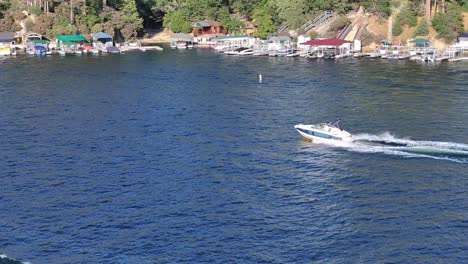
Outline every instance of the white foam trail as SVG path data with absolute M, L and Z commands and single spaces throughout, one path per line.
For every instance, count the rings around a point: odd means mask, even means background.
M 353 135 L 354 142 L 334 142 L 330 144 L 335 147 L 342 148 L 351 151 L 362 153 L 381 153 L 391 155 L 396 155 L 411 158 L 429 158 L 441 160 L 445 160 L 462 163 L 468 163 L 468 144 L 457 143 L 453 142 L 427 141 L 420 141 L 412 140 L 409 138 L 399 138 L 387 132 L 378 135 L 366 134 L 361 134 Z
M 385 132 L 379 135 L 363 134 L 352 135 L 355 140 L 379 141 L 387 142 L 390 143 L 405 144 L 408 146 L 425 146 L 443 148 L 452 149 L 457 150 L 468 151 L 468 144 L 457 143 L 453 142 L 428 141 L 416 141 L 409 138 L 398 138 L 390 133 L 389 132 Z

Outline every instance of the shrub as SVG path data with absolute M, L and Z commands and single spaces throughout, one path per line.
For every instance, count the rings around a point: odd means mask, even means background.
M 429 28 L 426 20 L 424 19 L 422 19 L 413 35 L 414 37 L 419 36 L 424 36 L 429 34 Z
M 172 31 L 177 33 L 182 32 L 182 33 L 186 33 L 190 32 L 191 28 L 191 26 L 186 17 L 179 11 L 174 11 L 170 13 L 169 13 L 164 16 L 164 20 L 163 23 L 165 28 L 168 28 Z
M 376 36 L 367 30 L 364 30 L 364 31 L 361 36 L 361 42 L 362 46 L 368 46 L 373 43 L 377 42 L 376 40 Z
M 313 30 L 312 29 L 309 33 L 309 36 L 312 40 L 317 38 L 319 37 L 319 33 L 317 31 Z
M 396 20 L 398 21 L 395 21 L 392 28 L 392 32 L 393 36 L 398 36 L 402 33 L 403 29 L 402 24 L 400 20 Z
M 408 27 L 413 27 L 417 25 L 417 20 L 416 13 L 408 8 L 406 5 L 405 7 L 401 9 L 400 13 L 397 15 L 396 20 L 393 25 L 392 32 L 393 36 L 398 36 L 402 33 L 404 24 L 410 26 Z
M 336 32 L 342 29 L 351 24 L 351 22 L 349 18 L 345 16 L 340 16 L 331 23 L 328 31 L 331 32 Z
M 436 13 L 432 21 L 432 25 L 438 34 L 438 38 L 443 38 L 447 42 L 453 41 L 458 33 L 464 31 L 463 23 L 463 19 L 462 8 L 457 4 L 449 3 L 447 8 L 447 12 L 444 14 L 440 13 Z
M 12 31 L 12 32 L 20 30 L 21 28 L 15 21 L 12 15 L 8 14 L 7 14 L 1 19 L 0 20 L 0 32 L 7 31 Z
M 34 15 L 37 16 L 41 15 L 43 12 L 41 8 L 39 7 L 32 7 L 31 6 L 30 11 L 29 13 Z
M 362 4 L 365 9 L 369 12 L 376 14 L 379 18 L 385 17 L 389 17 L 391 14 L 391 4 L 389 0 L 375 0 L 371 1 L 363 1 Z
M 400 0 L 391 0 L 390 5 L 392 6 L 390 7 L 397 8 L 401 5 L 401 4 Z

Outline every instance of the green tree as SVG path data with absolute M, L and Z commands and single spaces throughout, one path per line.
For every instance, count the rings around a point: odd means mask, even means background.
M 361 1 L 362 6 L 369 12 L 373 13 L 380 17 L 384 17 L 385 18 L 390 16 L 391 14 L 391 5 L 389 0 L 365 0 Z
M 262 8 L 258 8 L 254 11 L 253 16 L 253 20 L 254 22 L 257 26 L 257 30 L 255 33 L 255 37 L 265 38 L 270 34 L 274 32 L 277 28 L 274 23 L 273 20 L 272 16 L 270 15 L 268 11 Z
M 254 1 L 248 0 L 237 0 L 236 2 L 235 0 L 232 6 L 234 10 L 234 11 L 247 18 L 251 18 L 253 14 L 255 6 L 254 3 Z
M 462 7 L 456 3 L 448 3 L 447 7 L 447 11 L 445 14 L 441 13 L 436 13 L 432 21 L 432 25 L 438 33 L 438 37 L 444 39 L 448 42 L 453 41 L 458 33 L 464 31 L 463 20 Z
M 143 19 L 140 17 L 138 12 L 136 6 L 135 0 L 123 0 L 123 5 L 121 10 L 123 13 L 124 25 L 121 30 L 122 36 L 126 39 L 132 39 L 137 37 L 137 32 L 143 28 Z
M 164 18 L 163 24 L 165 28 L 169 28 L 172 31 L 176 33 L 182 32 L 183 33 L 187 33 L 191 31 L 191 25 L 189 21 L 187 19 L 182 12 L 178 11 L 172 11 L 174 12 L 167 13 L 165 17 Z
M 426 20 L 424 18 L 419 24 L 413 36 L 415 37 L 418 36 L 425 36 L 429 34 L 429 28 Z
M 281 0 L 276 0 L 275 3 L 278 9 L 278 14 L 280 18 L 288 24 L 291 28 L 297 28 L 301 26 L 307 19 L 308 7 L 307 0 L 291 0 L 287 1 Z
M 234 16 L 230 14 L 228 9 L 226 8 L 225 8 L 221 10 L 219 15 L 219 19 L 223 26 L 228 32 L 233 33 L 239 33 L 242 29 L 244 25 L 245 24 Z

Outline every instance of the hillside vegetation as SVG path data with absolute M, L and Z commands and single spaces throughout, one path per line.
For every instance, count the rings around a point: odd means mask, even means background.
M 192 22 L 207 19 L 220 21 L 230 33 L 241 32 L 245 22 L 253 23 L 257 28 L 256 37 L 265 37 L 269 34 L 276 31 L 279 26 L 285 24 L 292 28 L 297 28 L 307 21 L 325 10 L 332 10 L 340 14 L 363 7 L 365 11 L 384 19 L 395 12 L 399 14 L 393 29 L 395 37 L 402 33 L 404 27 L 416 27 L 418 34 L 425 35 L 430 24 L 438 32 L 438 36 L 451 42 L 458 32 L 464 31 L 462 11 L 468 9 L 468 0 L 435 1 L 423 0 L 265 0 L 62 0 L 0 0 L 0 31 L 16 31 L 20 30 L 39 33 L 51 38 L 61 34 L 89 33 L 103 31 L 113 36 L 118 40 L 129 40 L 143 35 L 145 28 L 163 27 L 174 32 L 190 32 Z M 417 21 L 416 16 L 424 16 L 428 19 Z

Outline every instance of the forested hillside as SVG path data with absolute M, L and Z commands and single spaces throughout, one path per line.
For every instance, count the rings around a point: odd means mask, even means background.
M 247 22 L 253 23 L 257 28 L 256 36 L 263 37 L 276 30 L 279 25 L 286 24 L 291 28 L 297 28 L 323 10 L 333 10 L 338 13 L 344 13 L 362 6 L 365 10 L 382 18 L 389 17 L 394 10 L 403 11 L 395 29 L 398 33 L 398 26 L 409 25 L 415 26 L 414 17 L 424 15 L 439 33 L 440 37 L 451 38 L 458 32 L 463 31 L 461 10 L 468 8 L 468 0 L 313 0 L 158 0 L 0 0 L 0 31 L 16 31 L 22 28 L 26 31 L 36 32 L 52 38 L 59 34 L 89 33 L 103 31 L 123 40 L 133 39 L 142 35 L 144 28 L 153 28 L 162 26 L 175 32 L 190 32 L 192 22 L 207 19 L 219 20 L 229 32 L 240 32 L 243 26 Z M 421 29 L 424 34 L 425 26 L 421 25 Z

